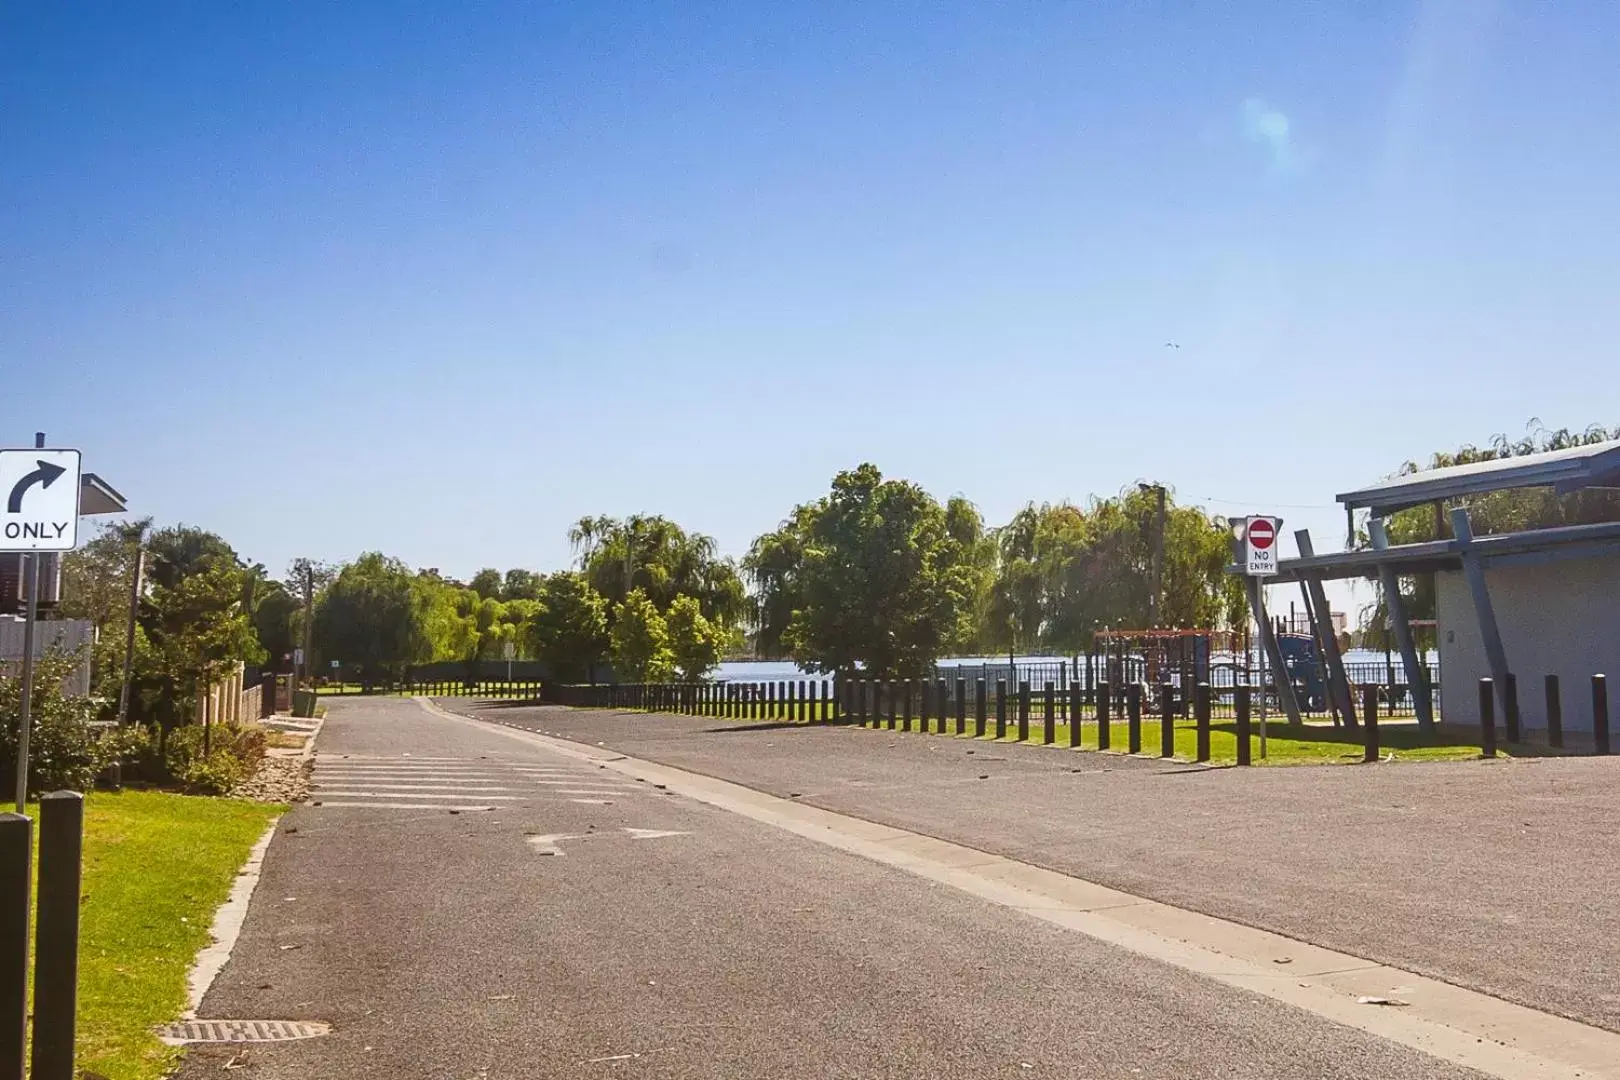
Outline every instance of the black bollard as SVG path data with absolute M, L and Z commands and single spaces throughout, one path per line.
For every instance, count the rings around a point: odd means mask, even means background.
M 1204 763 L 1210 761 L 1211 688 L 1208 683 L 1197 683 L 1194 692 L 1194 707 L 1196 727 L 1196 748 L 1195 757 L 1197 762 Z
M 1056 741 L 1055 694 L 1054 682 L 1046 681 L 1043 687 L 1043 745 L 1053 745 Z
M 1549 746 L 1555 748 L 1562 748 L 1564 744 L 1561 711 L 1561 695 L 1558 676 L 1554 674 L 1545 675 L 1544 685 L 1547 725 L 1547 735 Z
M 1379 726 L 1378 717 L 1378 699 L 1379 687 L 1371 685 L 1363 687 L 1363 724 L 1364 746 L 1363 762 L 1368 763 L 1378 762 L 1380 756 Z
M 1111 704 L 1112 696 L 1109 682 L 1100 680 L 1096 685 L 1096 713 L 1098 725 L 1098 750 L 1108 750 L 1111 746 Z
M 1479 680 L 1478 697 L 1480 717 L 1481 751 L 1483 757 L 1492 758 L 1496 756 L 1497 749 L 1495 713 L 1494 687 L 1491 678 L 1483 678 Z
M 1175 730 L 1176 704 L 1173 684 L 1165 682 L 1160 685 L 1160 719 L 1161 725 L 1160 756 L 1167 759 L 1175 756 Z
M 1084 698 L 1084 687 L 1079 681 L 1070 683 L 1067 711 L 1067 720 L 1069 727 L 1069 740 L 1068 745 L 1072 748 L 1079 748 L 1082 744 L 1081 737 L 1083 729 L 1082 725 Z
M 1605 674 L 1596 674 L 1591 677 L 1591 690 L 1593 713 L 1594 752 L 1599 755 L 1607 755 L 1611 754 L 1608 700 Z
M 34 1007 L 32 1077 L 36 1080 L 74 1080 L 74 1053 L 76 1021 L 84 797 L 77 792 L 58 791 L 41 798 L 38 903 L 35 950 Z
M 912 679 L 905 679 L 903 683 L 903 723 L 902 730 L 908 732 L 912 731 L 914 683 Z
M 1141 753 L 1142 682 L 1133 680 L 1127 687 L 1127 701 L 1128 752 L 1132 754 Z
M 892 731 L 897 729 L 898 707 L 898 694 L 895 682 L 891 680 L 886 680 L 883 685 L 883 692 L 887 702 L 886 716 L 887 722 L 887 729 Z
M 1006 697 L 1006 681 L 998 679 L 996 683 L 996 698 L 995 739 L 1000 740 L 1005 739 L 1007 732 Z
M 29 925 L 30 920 L 32 824 L 31 818 L 15 813 L 2 813 L 0 817 L 0 1080 L 24 1080 L 28 1017 Z
M 981 739 L 986 736 L 987 716 L 987 686 L 985 678 L 975 679 L 975 705 L 974 738 Z
M 1246 685 L 1241 685 L 1235 688 L 1235 731 L 1237 743 L 1236 748 L 1236 765 L 1247 766 L 1251 764 L 1250 730 L 1251 724 L 1251 700 L 1252 688 Z
M 966 734 L 966 680 L 958 677 L 955 681 L 955 734 L 960 737 Z
M 1017 741 L 1026 743 L 1029 739 L 1030 691 L 1029 681 L 1020 679 L 1018 687 Z
M 1516 680 L 1516 676 L 1510 673 L 1504 676 L 1503 694 L 1504 698 L 1504 719 L 1506 739 L 1509 744 L 1518 744 L 1521 740 L 1520 716 Z

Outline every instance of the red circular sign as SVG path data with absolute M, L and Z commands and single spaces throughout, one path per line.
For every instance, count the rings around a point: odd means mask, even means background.
M 1260 550 L 1265 550 L 1271 547 L 1275 538 L 1275 527 L 1269 519 L 1257 518 L 1250 522 L 1248 528 L 1248 540 L 1253 547 Z

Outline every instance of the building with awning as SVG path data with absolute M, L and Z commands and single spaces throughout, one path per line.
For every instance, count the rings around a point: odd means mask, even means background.
M 1446 504 L 1510 489 L 1548 487 L 1560 496 L 1588 488 L 1620 488 L 1620 439 L 1582 446 L 1409 473 L 1336 496 L 1349 518 L 1367 511 L 1370 548 L 1314 555 L 1306 535 L 1298 558 L 1281 560 L 1273 584 L 1296 582 L 1310 589 L 1330 579 L 1367 578 L 1381 584 L 1409 686 L 1414 688 L 1420 725 L 1431 726 L 1436 710 L 1447 723 L 1479 723 L 1478 679 L 1490 677 L 1497 686 L 1499 717 L 1506 715 L 1508 676 L 1514 676 L 1521 724 L 1528 729 L 1545 727 L 1544 677 L 1557 675 L 1569 705 L 1562 711 L 1565 730 L 1591 731 L 1591 712 L 1577 706 L 1592 675 L 1620 673 L 1620 521 L 1534 529 L 1475 537 L 1467 507 Z M 1442 678 L 1439 701 L 1431 702 L 1423 692 L 1424 672 L 1397 584 L 1400 577 L 1434 574 L 1436 602 L 1435 623 Z M 1429 505 L 1452 533 L 1448 539 L 1401 545 L 1389 545 L 1385 523 L 1390 514 Z M 1331 674 L 1336 682 L 1344 679 L 1342 664 Z

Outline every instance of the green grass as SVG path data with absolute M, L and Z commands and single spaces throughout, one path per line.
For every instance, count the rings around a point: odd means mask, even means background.
M 213 913 L 225 899 L 252 846 L 283 807 L 241 801 L 128 790 L 121 793 L 96 793 L 87 798 L 80 956 L 78 1055 L 80 1067 L 115 1080 L 157 1080 L 173 1067 L 179 1052 L 160 1043 L 152 1028 L 175 1018 L 186 1006 L 187 976 L 197 952 L 209 944 Z
M 1285 765 L 1354 763 L 1363 760 L 1363 732 L 1310 723 L 1296 728 L 1275 720 L 1268 725 L 1267 756 L 1262 762 L 1258 721 L 1251 723 L 1251 760 L 1256 764 Z M 1480 743 L 1450 730 L 1425 737 L 1413 720 L 1380 719 L 1381 758 L 1394 754 L 1396 760 L 1447 760 L 1479 757 Z M 1230 718 L 1211 722 L 1210 761 L 1219 765 L 1237 761 L 1236 725 Z M 1176 720 L 1174 746 L 1176 759 L 1195 760 L 1197 747 L 1196 723 Z M 1144 719 L 1140 725 L 1141 753 L 1157 757 L 1160 750 L 1160 721 Z M 1129 724 L 1117 718 L 1110 723 L 1110 751 L 1128 753 Z M 1524 744 L 1510 746 L 1503 741 L 1497 751 L 1504 756 L 1541 756 L 1560 753 L 1541 746 Z M 1098 750 L 1098 725 L 1093 721 L 1082 721 L 1081 749 Z M 1029 719 L 1029 742 L 1038 744 L 1044 740 L 1044 719 L 1038 710 Z M 778 709 L 775 715 L 730 721 L 740 725 L 796 720 Z M 1054 724 L 1055 745 L 1069 747 L 1069 726 L 1060 716 Z M 1018 742 L 1016 718 L 1008 718 L 1006 742 Z M 995 719 L 987 719 L 985 741 L 994 741 Z M 929 720 L 929 733 L 938 735 L 939 720 Z M 971 738 L 975 720 L 970 715 L 966 728 Z M 950 733 L 955 731 L 954 716 L 946 722 Z M 920 718 L 911 721 L 914 733 L 920 727 Z

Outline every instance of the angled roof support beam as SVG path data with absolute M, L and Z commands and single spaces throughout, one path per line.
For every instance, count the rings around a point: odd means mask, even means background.
M 1403 598 L 1399 589 L 1399 576 L 1391 564 L 1384 563 L 1379 566 L 1379 579 L 1385 597 L 1387 614 L 1400 652 L 1409 690 L 1412 696 L 1420 730 L 1426 733 L 1431 732 L 1434 726 L 1432 688 L 1429 684 L 1427 666 L 1420 664 Z M 1389 546 L 1385 522 L 1374 516 L 1369 522 L 1369 535 L 1373 549 L 1380 551 L 1387 550 Z
M 1307 573 L 1302 575 L 1301 582 L 1305 595 L 1307 612 L 1311 617 L 1316 634 L 1321 644 L 1329 675 L 1329 689 L 1335 713 L 1343 716 L 1347 727 L 1353 729 L 1357 726 L 1355 709 L 1343 660 L 1333 628 L 1330 611 L 1320 575 Z M 1314 556 L 1314 548 L 1308 529 L 1298 529 L 1295 534 L 1298 551 L 1302 557 Z
M 1482 640 L 1503 716 L 1508 716 L 1507 679 L 1510 670 L 1486 582 L 1484 566 L 1477 549 L 1468 512 L 1465 508 L 1454 508 L 1449 514 L 1465 577 L 1471 593 Z

